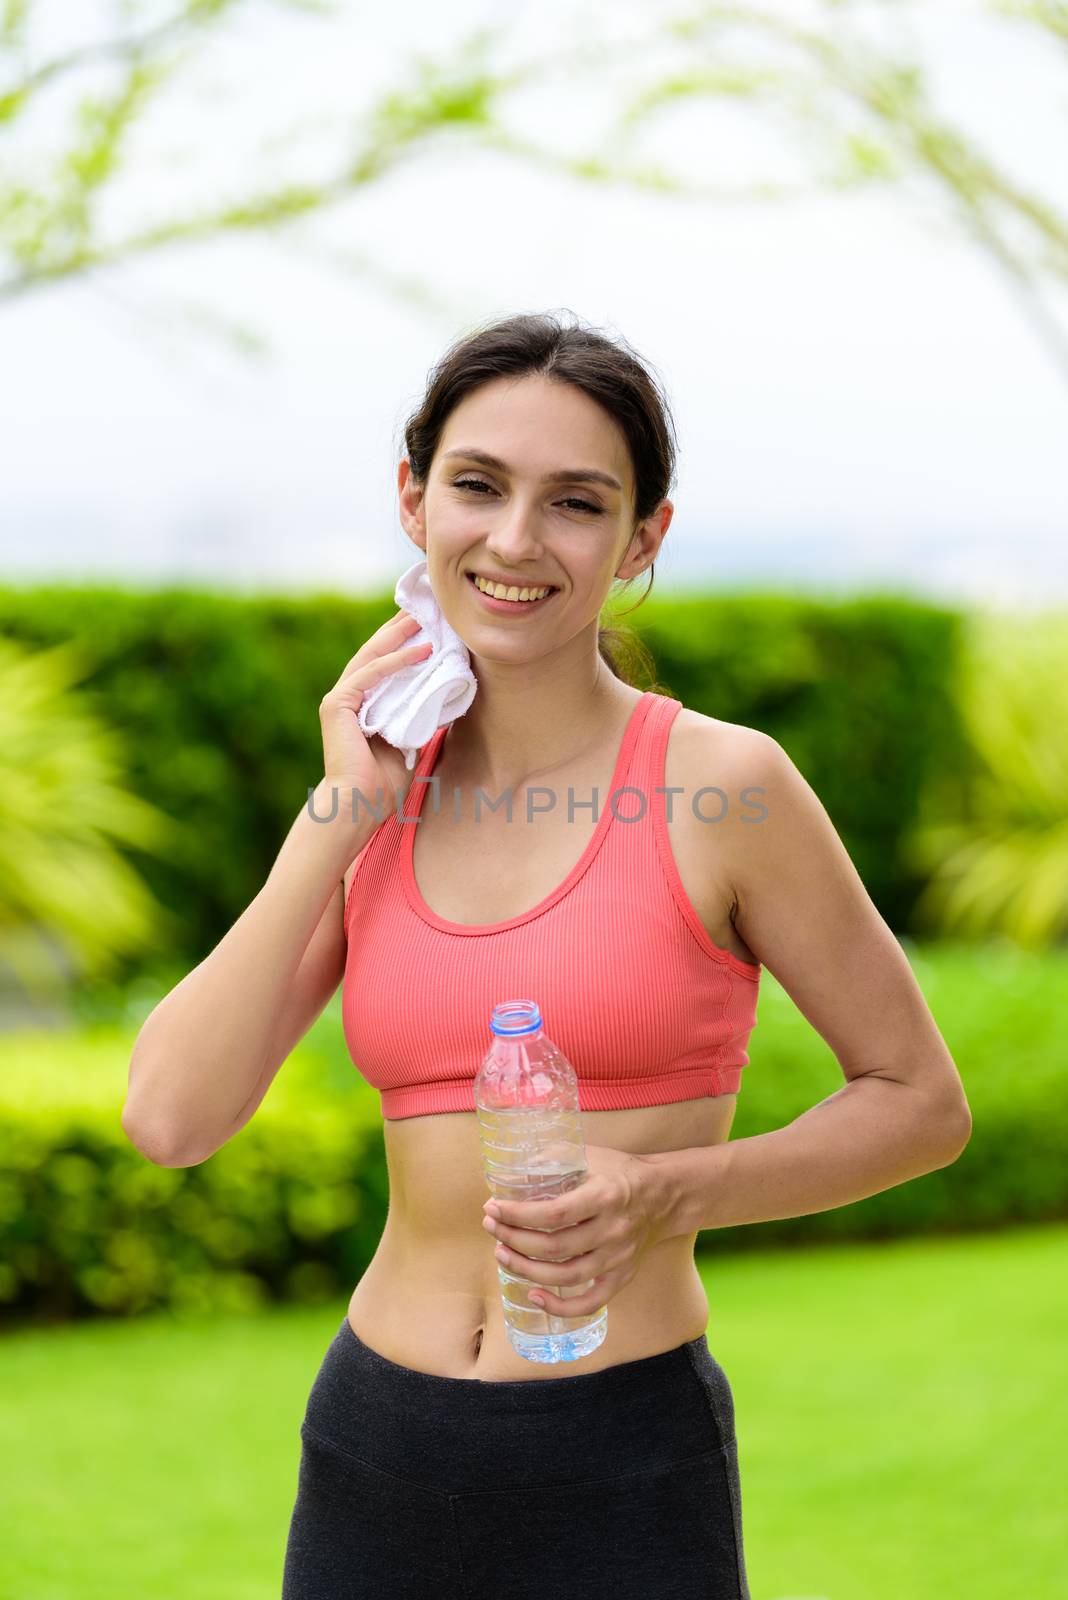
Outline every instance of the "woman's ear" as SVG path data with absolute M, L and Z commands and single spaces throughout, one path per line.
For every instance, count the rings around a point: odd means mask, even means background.
M 409 459 L 405 458 L 398 465 L 398 487 L 400 519 L 405 532 L 413 542 L 425 555 L 426 551 L 425 500 L 424 486 L 416 484 L 411 476 Z
M 656 558 L 673 516 L 673 503 L 665 498 L 651 515 L 638 524 L 617 567 L 616 578 L 626 580 L 636 576 L 647 569 Z

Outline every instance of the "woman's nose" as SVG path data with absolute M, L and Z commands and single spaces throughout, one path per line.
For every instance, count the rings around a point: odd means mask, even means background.
M 487 537 L 486 543 L 489 550 L 504 564 L 517 569 L 523 562 L 540 558 L 542 544 L 536 528 L 536 515 L 533 511 L 523 512 L 514 512 Z

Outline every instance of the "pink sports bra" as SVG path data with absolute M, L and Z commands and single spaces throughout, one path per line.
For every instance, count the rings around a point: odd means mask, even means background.
M 448 726 L 439 728 L 422 749 L 403 808 L 380 825 L 359 855 L 343 912 L 347 945 L 342 1012 L 346 1044 L 359 1072 L 380 1094 L 384 1118 L 475 1110 L 473 1080 L 492 1040 L 488 1021 L 495 1003 L 518 998 L 537 999 L 547 1033 L 570 1060 L 578 1077 L 580 1109 L 593 1111 L 647 1106 L 737 1092 L 755 1017 L 761 965 L 743 961 L 711 941 L 683 887 L 671 849 L 665 811 L 665 750 L 679 701 L 647 690 L 633 708 L 618 755 L 609 794 L 581 857 L 561 884 L 531 910 L 494 925 L 457 924 L 437 916 L 422 899 L 413 871 L 414 835 L 430 777 Z

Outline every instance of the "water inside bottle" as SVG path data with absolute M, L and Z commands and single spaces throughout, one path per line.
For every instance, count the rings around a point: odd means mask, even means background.
M 502 1111 L 479 1110 L 484 1163 L 490 1190 L 497 1198 L 525 1201 L 569 1192 L 584 1181 L 587 1171 L 579 1116 L 556 1111 L 548 1122 L 542 1108 Z M 530 1290 L 541 1286 L 497 1264 L 508 1339 L 518 1354 L 532 1361 L 549 1364 L 580 1359 L 600 1346 L 607 1332 L 607 1305 L 592 1313 L 586 1312 L 573 1317 L 555 1315 L 529 1301 Z M 584 1295 L 591 1287 L 592 1279 L 580 1284 L 554 1286 L 554 1294 L 562 1299 Z

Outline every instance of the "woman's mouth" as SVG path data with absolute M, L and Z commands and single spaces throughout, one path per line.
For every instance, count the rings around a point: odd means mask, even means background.
M 489 609 L 501 615 L 515 615 L 525 611 L 532 611 L 545 605 L 559 590 L 552 587 L 549 593 L 537 599 L 513 599 L 499 598 L 480 589 L 475 580 L 476 574 L 469 572 L 465 575 L 478 600 Z M 518 593 L 523 593 L 521 586 L 515 586 Z

